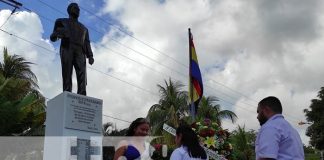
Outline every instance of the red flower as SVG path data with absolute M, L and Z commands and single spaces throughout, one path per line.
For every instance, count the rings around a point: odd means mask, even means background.
M 200 131 L 199 135 L 202 137 L 207 137 L 208 135 L 208 131 L 205 129 L 204 129 Z
M 208 135 L 209 137 L 213 137 L 215 135 L 215 131 L 213 129 L 209 129 L 211 130 L 208 130 Z
M 162 146 L 161 144 L 154 144 L 154 148 L 157 150 L 161 150 Z

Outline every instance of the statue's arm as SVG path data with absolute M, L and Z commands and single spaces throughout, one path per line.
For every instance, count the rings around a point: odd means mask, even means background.
M 65 21 L 67 20 L 63 18 L 60 18 L 56 20 L 55 23 L 53 31 L 51 35 L 50 36 L 50 40 L 53 42 L 57 41 L 59 38 L 63 38 L 65 36 L 64 23 L 66 23 Z
M 56 20 L 55 23 L 52 34 L 50 36 L 50 40 L 53 42 L 57 41 L 58 37 L 57 29 L 58 27 L 58 20 Z
M 93 54 L 90 43 L 89 34 L 87 29 L 86 34 L 84 47 L 84 51 L 86 55 L 86 56 L 89 60 L 89 64 L 91 64 L 91 66 L 94 62 Z

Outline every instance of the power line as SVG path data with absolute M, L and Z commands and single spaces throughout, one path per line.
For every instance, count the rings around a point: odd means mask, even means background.
M 169 76 L 164 73 L 150 67 L 149 66 L 139 62 L 124 55 L 123 54 L 116 51 L 102 44 L 99 45 L 111 51 L 115 54 L 123 57 L 127 59 L 143 66 L 159 74 L 156 75 L 158 75 L 162 74 L 168 76 Z M 46 19 L 48 21 L 54 23 L 54 21 L 38 13 L 34 12 L 38 15 L 42 18 Z M 144 55 L 137 51 L 132 49 L 133 51 L 134 51 L 151 60 L 154 61 L 159 64 L 163 66 L 164 66 L 164 65 Z M 145 90 L 150 93 L 156 95 L 156 94 L 143 88 L 136 86 L 135 87 L 140 89 Z M 101 73 L 105 74 L 107 74 L 94 68 L 90 67 L 92 69 L 96 71 Z M 171 70 L 171 71 L 175 71 L 172 68 L 165 66 L 167 68 Z M 31 12 L 33 12 L 31 9 L 24 7 L 26 9 Z M 112 77 L 121 81 L 123 81 L 123 80 L 116 77 Z M 125 83 L 129 83 L 127 84 L 132 85 L 131 83 L 125 81 Z M 180 72 L 176 71 L 178 74 L 182 74 Z M 112 75 L 111 75 L 108 74 L 106 75 L 111 77 Z M 98 33 L 102 33 L 96 30 L 94 31 L 97 31 Z M 127 47 L 129 49 L 131 49 L 132 48 Z M 185 76 L 184 74 L 181 75 Z M 116 42 L 118 42 L 117 40 Z M 127 46 L 123 46 L 125 47 Z
M 163 64 L 156 60 L 148 56 L 143 53 L 136 50 L 130 47 L 129 47 L 126 45 L 111 37 L 110 37 L 113 41 L 122 46 L 130 50 L 131 50 L 136 53 L 154 62 L 155 63 L 160 65 L 167 69 L 169 69 L 169 70 L 177 73 L 184 76 L 187 76 L 182 73 L 168 66 Z M 55 11 L 63 15 L 67 16 L 66 14 L 52 6 L 40 0 L 39 0 L 41 3 Z M 90 26 L 86 26 L 90 29 L 94 31 L 103 35 L 105 35 L 105 34 L 97 30 Z M 48 18 L 42 15 L 38 14 L 41 17 L 49 21 L 53 21 Z M 28 11 L 32 11 L 31 10 L 27 8 Z M 93 15 L 97 17 L 99 16 Z M 25 6 L 24 8 L 26 8 Z M 92 12 L 91 14 L 93 14 Z
M 132 123 L 129 121 L 125 120 L 111 116 L 103 114 L 103 116 L 111 118 L 117 120 L 122 121 L 128 123 Z
M 156 94 L 152 92 L 141 87 L 139 87 L 121 79 L 105 73 L 106 72 L 103 72 L 91 67 L 88 68 L 92 68 L 90 69 L 94 70 L 103 74 L 105 74 L 111 77 L 128 84 L 139 89 L 147 92 L 152 94 Z M 2 31 L 10 35 L 30 43 L 34 45 L 42 48 L 46 50 L 51 51 L 46 48 L 32 42 L 21 37 L 19 37 L 15 35 L 1 29 L 1 31 Z M 250 98 L 241 93 L 226 86 L 216 81 L 214 81 L 214 82 L 219 84 L 235 92 L 240 94 L 245 97 L 250 99 Z M 125 45 L 124 45 L 118 41 L 115 41 L 119 44 L 129 49 L 142 55 L 141 53 Z M 221 98 L 218 99 L 221 99 L 223 101 L 233 105 L 234 106 L 239 106 L 234 104 L 234 103 L 227 101 Z M 52 21 L 51 20 L 45 17 L 46 16 L 41 16 L 41 17 L 50 21 Z M 30 11 L 32 11 L 31 10 L 25 7 L 24 8 L 26 9 Z M 154 60 L 148 57 L 146 57 L 153 61 L 155 61 Z M 7 18 L 7 20 L 8 20 L 12 14 Z M 184 75 L 179 72 L 176 72 L 182 75 Z M 230 97 L 232 96 L 230 96 L 224 93 L 226 95 Z M 132 60 L 135 62 L 138 62 L 134 60 Z M 5 23 L 0 27 L 1 28 Z M 56 9 L 54 8 L 50 7 L 53 9 Z M 102 33 L 100 32 L 96 31 L 99 33 Z M 244 108 L 246 107 L 242 107 L 240 108 Z M 160 65 L 164 66 L 161 64 L 160 64 Z M 171 67 L 170 69 L 172 70 Z M 57 11 L 59 11 L 58 9 Z M 144 54 L 143 56 L 145 56 Z M 150 68 L 149 66 L 148 68 Z
M 141 90 L 148 92 L 148 93 L 158 95 L 154 93 L 141 87 L 137 86 L 133 84 L 123 80 L 119 78 L 108 74 L 104 72 L 98 70 L 94 68 L 90 67 L 92 69 L 96 71 L 101 73 L 106 74 L 106 75 L 123 82 L 133 86 Z M 51 52 L 51 50 L 49 50 L 46 48 L 32 42 L 21 37 L 19 37 L 1 29 L 4 32 L 25 41 L 42 48 Z M 160 72 L 155 70 L 148 66 L 138 62 L 134 60 L 122 55 L 122 54 L 116 52 L 109 48 L 105 46 L 104 47 L 108 49 L 109 49 L 115 53 L 116 53 L 123 56 L 124 57 L 129 59 L 146 67 L 156 72 L 162 73 Z M 219 84 L 238 93 L 240 93 L 218 82 L 214 81 L 214 82 Z M 129 49 L 142 55 L 141 53 L 129 47 L 125 46 L 123 46 Z M 53 22 L 53 21 L 45 17 L 46 16 L 39 16 L 49 21 Z M 179 74 L 185 77 L 187 76 L 177 71 L 176 72 Z M 235 98 L 231 96 L 223 92 L 223 94 L 233 98 Z M 29 11 L 31 11 L 31 10 L 25 7 L 23 7 Z M 168 68 L 172 71 L 174 71 L 172 68 L 166 67 Z M 241 94 L 245 97 L 250 98 L 243 94 Z M 209 87 L 215 90 L 217 90 L 210 86 Z M 157 62 L 159 64 L 163 66 L 165 66 L 164 65 Z M 219 99 L 222 99 L 223 101 L 227 101 L 221 98 Z M 52 7 L 50 8 L 54 9 L 56 10 L 53 6 L 53 8 Z M 234 103 L 230 103 L 233 104 L 235 107 L 235 104 Z M 96 31 L 100 33 L 102 32 Z M 62 11 L 61 13 L 63 14 Z M 59 11 L 58 9 L 57 11 Z M 117 40 L 116 42 L 118 42 Z M 250 105 L 249 103 L 248 105 Z
M 176 60 L 164 53 L 151 46 L 135 37 L 132 35 L 131 35 L 125 31 L 124 31 L 119 27 L 118 27 L 115 25 L 106 21 L 106 20 L 96 15 L 96 14 L 81 6 L 79 7 L 81 8 L 94 16 L 100 20 L 106 23 L 107 24 L 112 26 L 116 28 L 120 31 L 131 37 L 154 50 L 170 58 L 179 64 L 181 64 L 187 68 L 189 68 L 189 67 Z M 212 79 L 209 80 L 214 81 L 212 82 L 216 83 L 234 92 L 239 94 L 244 97 L 248 99 L 250 99 L 256 102 L 256 101 L 247 96 L 242 93 L 231 88 L 219 82 L 215 81 Z M 137 51 L 132 49 L 128 47 L 126 47 L 136 52 L 139 52 Z M 116 41 L 119 43 L 121 42 Z M 184 74 L 179 73 L 182 75 Z
M 96 69 L 92 67 L 88 67 L 91 69 L 108 76 L 118 80 L 134 87 L 151 94 L 159 96 L 159 95 L 143 88 L 135 85 L 119 78 L 106 73 Z M 15 36 L 14 37 L 19 39 L 36 46 L 46 50 L 49 52 L 56 54 L 57 54 L 57 53 L 53 51 L 39 45 L 19 36 L 17 36 L 14 34 L 8 32 L 2 29 L 0 29 L 3 32 L 11 36 Z M 123 120 L 122 121 L 128 122 L 130 121 Z M 44 97 L 47 99 L 50 99 L 46 97 Z M 228 102 L 232 104 L 234 103 Z M 108 116 L 106 117 L 110 117 L 112 116 Z M 120 118 L 119 120 L 121 120 Z
M 88 68 L 92 69 L 93 70 L 106 75 L 113 78 L 125 83 L 141 90 L 153 95 L 159 96 L 158 94 L 151 91 L 138 86 L 126 81 L 112 75 L 108 74 L 105 72 L 103 72 L 90 66 Z
M 155 50 L 164 55 L 167 56 L 172 59 L 179 64 L 182 64 L 171 57 L 164 53 L 158 50 L 144 42 L 140 40 L 134 36 L 125 31 L 119 27 L 113 24 L 98 16 L 93 12 L 79 5 L 81 9 L 82 9 L 94 16 L 98 19 L 115 28 L 121 32 L 133 38 L 138 41 L 154 50 Z M 127 46 L 111 37 L 110 36 L 111 39 L 120 45 L 137 53 L 151 60 L 160 65 L 185 77 L 188 76 L 183 74 L 178 71 L 171 68 L 147 56 L 142 53 Z M 257 101 L 252 99 L 244 94 L 225 85 L 212 79 L 208 79 L 211 81 L 223 87 L 224 87 L 230 91 L 240 95 L 248 99 L 254 101 L 252 102 L 257 102 Z M 42 1 L 43 0 L 37 0 L 40 2 L 44 5 L 61 14 L 65 16 L 67 16 L 67 14 L 57 9 L 53 6 L 52 6 L 47 3 Z M 105 34 L 101 32 L 100 32 L 95 29 L 91 27 L 88 27 L 92 30 L 103 35 Z M 186 68 L 188 68 L 188 66 L 184 65 Z M 232 96 L 231 96 L 233 98 L 237 98 Z
M 63 12 L 48 4 L 40 0 L 37 0 L 40 2 L 44 5 L 52 9 L 53 10 L 54 10 L 59 13 L 60 13 L 65 16 L 69 16 L 67 14 Z
M 161 76 L 162 73 L 164 75 L 170 77 L 170 75 L 168 75 L 151 67 L 150 67 L 147 65 L 143 63 L 137 61 L 133 59 L 128 57 L 123 54 L 112 49 L 108 47 L 103 44 L 101 44 L 99 45 L 113 52 L 110 53 L 113 53 L 117 55 L 125 58 L 133 62 L 143 66 L 155 72 L 155 73 L 159 73 L 157 75 Z M 38 13 L 34 12 L 35 13 L 41 17 L 42 18 L 50 22 L 54 23 L 54 21 Z M 103 33 L 96 30 L 90 27 L 90 29 L 91 29 L 99 33 L 103 34 Z M 33 11 L 25 7 L 24 8 L 31 12 L 33 12 Z M 170 68 L 167 69 L 170 69 L 171 71 L 175 71 Z M 181 72 L 176 72 L 179 73 Z M 118 42 L 117 40 L 116 42 Z M 133 51 L 135 51 L 134 49 Z M 136 52 L 138 52 L 137 50 Z
M 236 106 L 242 108 L 248 109 L 248 111 L 250 111 L 252 113 L 256 113 L 257 106 L 244 102 L 240 102 L 240 103 L 245 104 L 246 107 L 241 106 L 234 103 L 223 98 L 220 97 L 222 96 L 216 96 L 218 99 L 224 102 L 233 105 L 231 106 Z M 300 121 L 300 119 L 298 119 L 298 118 L 291 115 L 288 115 L 288 117 L 297 121 Z M 212 90 L 210 91 L 215 91 L 216 89 L 215 90 L 214 88 L 210 86 L 209 88 L 210 88 L 214 89 Z M 215 94 L 217 93 L 215 92 L 214 92 Z M 251 109 L 253 110 L 250 110 Z
M 147 58 L 152 61 L 166 68 L 179 74 L 184 77 L 187 77 L 187 75 L 180 73 L 180 72 L 173 69 L 167 66 L 162 64 L 151 58 L 138 51 L 131 48 L 123 44 L 111 37 L 112 40 L 118 44 L 139 54 L 144 57 Z M 102 45 L 102 46 L 123 57 L 140 64 L 156 72 L 162 73 L 142 63 L 140 63 L 113 50 L 109 48 L 104 45 Z M 54 7 L 42 1 L 39 1 L 43 4 L 61 14 L 67 16 L 67 15 Z M 229 89 L 238 93 L 240 93 L 239 92 L 232 89 L 222 84 L 211 79 L 211 81 L 212 81 Z M 95 29 L 90 26 L 88 26 L 90 29 L 94 31 L 103 35 L 105 35 L 105 34 Z M 39 16 L 49 21 L 53 21 L 43 16 L 38 13 Z M 235 98 L 236 100 L 236 97 L 230 96 L 224 92 L 220 91 L 221 92 L 226 95 L 232 98 Z M 248 98 L 250 97 L 248 97 L 241 93 L 244 97 Z M 89 13 L 94 15 L 94 13 L 91 12 Z M 101 18 L 99 17 L 95 15 L 97 18 Z M 31 11 L 30 9 L 27 10 Z
M 6 0 L 0 0 L 2 2 L 13 7 L 14 7 L 14 8 L 11 13 L 8 17 L 0 27 L 0 29 L 7 23 L 10 18 L 15 12 L 17 8 L 19 9 L 22 5 L 22 4 L 14 0 L 4 1 Z
M 247 112 L 249 112 L 255 115 L 256 115 L 257 111 L 256 113 L 256 108 L 254 108 L 254 110 L 247 109 L 247 108 L 240 105 L 235 104 L 229 101 L 223 100 L 222 101 L 233 106 L 235 106 L 239 109 L 243 110 Z M 296 123 L 300 122 L 300 119 L 298 119 L 290 115 L 287 115 L 286 118 L 288 118 L 292 121 L 290 122 L 298 122 Z
M 112 51 L 112 53 L 114 53 L 125 58 L 130 60 L 141 65 L 142 65 L 147 68 L 152 70 L 152 71 L 160 73 L 165 75 L 167 75 L 150 67 L 144 64 L 130 58 L 126 56 L 125 56 L 122 54 L 113 50 L 114 49 L 109 48 L 104 45 L 100 45 L 103 47 L 107 49 Z M 54 23 L 53 21 L 46 17 L 42 15 L 41 15 L 38 13 L 39 16 L 53 23 Z M 223 92 L 221 92 L 225 95 L 229 97 L 233 98 L 235 98 L 231 96 Z M 27 10 L 32 12 L 33 11 L 29 9 L 25 7 L 24 6 L 25 10 L 26 8 Z M 210 86 L 206 85 L 207 86 L 210 88 L 214 89 L 215 91 L 216 89 Z M 106 74 L 98 70 L 95 71 L 100 72 L 104 74 Z M 186 77 L 185 75 L 181 74 L 182 76 Z M 136 51 L 132 49 L 133 51 L 137 52 L 139 51 Z M 102 33 L 98 31 L 96 31 L 99 33 Z M 220 98 L 218 98 L 222 100 L 224 99 Z M 117 40 L 116 42 L 118 42 Z M 129 48 L 128 46 L 127 48 Z M 94 69 L 93 67 L 92 69 Z M 108 76 L 110 76 L 109 74 Z M 167 76 L 169 76 L 168 74 Z M 127 81 L 126 83 L 128 83 Z M 233 102 L 232 104 L 234 104 Z M 248 105 L 250 105 L 249 103 Z
M 91 14 L 100 20 L 111 26 L 112 26 L 117 29 L 121 32 L 131 37 L 145 45 L 151 48 L 168 57 L 177 63 L 182 65 L 188 68 L 188 66 L 187 66 L 173 58 L 166 54 L 152 47 L 143 41 L 142 41 L 135 37 L 123 30 L 119 27 L 113 24 L 108 22 L 100 17 L 96 15 L 92 12 L 86 9 L 79 5 L 81 9 L 82 9 Z M 178 73 L 178 74 L 182 74 L 182 73 L 171 68 L 170 67 L 163 64 L 155 60 L 150 57 L 149 57 L 142 53 L 127 46 L 118 41 L 113 38 L 111 39 L 120 45 L 133 51 L 145 57 L 166 68 L 174 71 Z M 46 3 L 40 0 L 38 1 L 42 3 L 42 4 L 46 6 L 63 15 L 67 16 L 67 14 Z M 95 31 L 104 35 L 104 34 L 96 30 L 91 27 L 88 27 L 91 29 Z
M 0 27 L 0 29 L 5 25 L 12 15 L 12 13 L 11 13 Z
M 212 82 L 217 83 L 217 84 L 222 86 L 228 89 L 233 92 L 238 94 L 246 98 L 255 102 L 257 102 L 257 101 L 247 96 L 241 92 L 233 89 L 223 84 L 212 79 L 210 79 Z
M 98 72 L 110 77 L 117 80 L 125 83 L 139 89 L 148 93 L 151 95 L 154 95 L 159 96 L 158 94 L 143 88 L 126 81 L 121 79 L 117 77 L 107 73 L 99 70 L 92 67 L 88 67 L 91 69 Z M 57 54 L 59 54 L 46 48 L 23 38 L 14 34 L 8 32 L 2 29 L 0 29 L 3 32 L 11 36 L 13 36 L 19 39 L 24 41 L 41 48 L 46 50 L 52 53 Z
M 0 0 L 2 2 L 15 8 L 18 8 L 22 6 L 22 4 L 14 0 L 10 0 L 4 1 L 6 0 Z
M 55 53 L 56 55 L 56 52 L 53 52 L 53 51 L 46 48 L 33 42 L 21 37 L 14 34 L 8 32 L 2 29 L 0 29 L 1 31 L 9 35 L 17 38 L 31 44 L 41 48 L 49 52 Z
M 132 123 L 131 122 L 120 118 L 115 118 L 117 117 L 110 116 L 106 114 L 103 114 L 104 117 L 107 117 L 117 120 L 128 123 Z M 251 112 L 250 110 L 243 110 L 245 109 L 238 107 L 240 106 L 237 106 L 238 108 L 244 111 Z M 231 125 L 234 125 L 234 123 L 231 123 L 226 121 L 222 121 L 222 122 L 227 123 Z M 49 100 L 49 98 L 45 97 L 45 99 Z M 300 121 L 296 121 L 294 122 L 298 122 Z M 224 120 L 226 120 L 225 118 Z
M 92 67 L 89 67 L 89 68 L 98 72 L 106 75 L 113 78 L 125 83 L 139 89 L 148 93 L 151 94 L 158 96 L 159 96 L 159 95 L 143 88 L 126 81 L 121 79 L 117 77 L 106 73 Z M 0 29 L 3 32 L 10 35 L 22 40 L 36 46 L 46 50 L 53 53 L 57 54 L 59 53 L 53 52 L 53 51 L 46 48 L 30 41 L 24 38 L 18 36 L 14 34 L 8 32 L 2 29 Z M 217 97 L 220 99 L 225 102 L 241 108 L 245 108 L 246 109 L 245 107 L 239 106 L 235 104 L 224 99 Z M 250 112 L 254 113 L 253 111 L 249 110 Z
M 11 13 L 0 27 L 0 29 L 7 23 L 11 16 L 15 13 L 16 9 L 17 8 L 14 8 Z
M 117 120 L 129 123 L 130 123 L 132 122 L 122 119 L 118 118 L 104 114 L 101 114 L 105 117 L 107 117 Z M 50 100 L 50 98 L 44 97 L 46 100 Z
M 188 66 L 182 63 L 174 58 L 163 52 L 155 48 L 143 41 L 130 34 L 119 27 L 113 24 L 108 22 L 104 19 L 98 16 L 94 13 L 87 9 L 81 6 L 80 7 L 80 8 L 93 15 L 100 20 L 113 27 L 117 29 L 121 32 L 136 40 L 141 43 L 150 48 L 165 56 L 169 58 L 175 62 L 187 68 L 188 68 Z

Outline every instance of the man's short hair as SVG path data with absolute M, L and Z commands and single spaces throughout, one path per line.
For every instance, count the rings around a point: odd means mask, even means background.
M 268 106 L 272 111 L 276 113 L 280 113 L 281 115 L 282 111 L 282 107 L 281 103 L 279 99 L 273 96 L 268 96 L 270 97 L 267 97 L 263 99 L 259 102 L 259 106 L 261 107 Z
M 72 14 L 71 9 L 72 11 L 72 7 L 76 7 L 79 11 L 80 9 L 77 3 L 70 3 L 67 8 L 67 11 L 69 15 Z

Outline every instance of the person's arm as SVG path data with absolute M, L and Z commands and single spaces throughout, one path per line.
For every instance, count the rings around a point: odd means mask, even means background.
M 180 149 L 175 149 L 172 153 L 170 157 L 170 160 L 181 160 L 182 158 L 182 156 L 179 150 Z
M 127 148 L 127 146 L 123 146 L 119 147 L 116 151 L 114 155 L 114 159 L 112 160 L 117 160 L 122 156 L 124 156 L 124 154 Z
M 127 144 L 128 145 L 126 141 L 121 141 L 118 145 L 118 149 L 115 151 L 114 158 L 113 160 L 117 160 L 121 157 L 125 155 L 124 154 L 127 148 Z
M 277 158 L 279 150 L 280 136 L 280 134 L 277 128 L 269 126 L 269 127 L 264 128 L 261 133 L 259 138 L 259 142 L 257 150 L 257 152 L 259 159 L 257 160 L 262 160 L 275 159 Z

